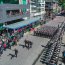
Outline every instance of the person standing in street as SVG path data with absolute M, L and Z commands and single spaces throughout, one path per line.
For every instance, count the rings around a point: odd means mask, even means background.
M 2 47 L 0 43 L 0 58 L 2 53 L 1 49 Z
M 17 59 L 18 51 L 15 47 L 14 52 L 15 50 L 15 56 Z

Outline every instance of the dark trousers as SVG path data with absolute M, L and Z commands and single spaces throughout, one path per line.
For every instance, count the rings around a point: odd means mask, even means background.
M 17 57 L 17 53 L 15 53 L 15 57 Z

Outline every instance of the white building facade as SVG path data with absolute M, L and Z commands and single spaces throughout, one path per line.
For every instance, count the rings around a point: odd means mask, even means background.
M 34 17 L 41 16 L 41 18 L 42 20 L 45 13 L 45 0 L 30 0 L 30 17 Z

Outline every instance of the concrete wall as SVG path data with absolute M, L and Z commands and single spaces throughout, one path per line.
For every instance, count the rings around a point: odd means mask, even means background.
M 14 20 L 19 19 L 26 17 L 29 17 L 30 15 L 30 13 L 24 13 L 20 15 L 21 14 L 13 16 L 8 16 L 6 13 L 7 10 L 18 10 L 25 9 L 23 8 L 29 9 L 30 5 L 29 4 L 25 5 L 12 4 L 3 4 L 1 5 L 0 6 L 0 14 L 1 20 L 0 18 L 0 23 L 2 23 Z

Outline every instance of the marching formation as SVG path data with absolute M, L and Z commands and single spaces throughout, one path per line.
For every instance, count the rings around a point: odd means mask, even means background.
M 52 37 L 57 33 L 57 30 L 58 28 L 50 26 L 46 26 L 42 27 L 43 28 L 36 30 L 38 31 L 34 31 L 34 35 L 39 36 Z
M 63 32 L 61 31 L 63 31 L 64 23 L 62 23 L 58 30 L 57 34 L 52 38 L 46 46 L 42 54 L 42 57 L 40 61 L 43 63 L 47 64 L 48 65 L 52 65 L 57 64 L 59 58 L 60 48 L 61 50 L 62 37 Z

